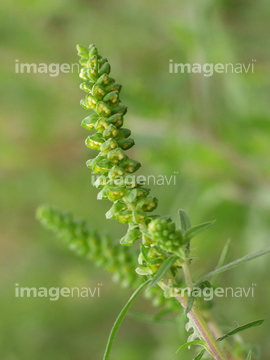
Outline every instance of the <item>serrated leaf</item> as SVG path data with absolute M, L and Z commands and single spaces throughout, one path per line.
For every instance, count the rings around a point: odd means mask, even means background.
M 240 326 L 229 332 L 225 335 L 217 339 L 217 341 L 221 341 L 225 339 L 230 336 L 232 336 L 249 328 L 255 327 L 261 325 L 264 321 L 264 319 L 260 320 L 259 320 L 251 322 L 242 326 Z
M 152 280 L 147 289 L 147 291 L 148 291 L 160 281 L 167 272 L 171 268 L 174 263 L 178 258 L 177 256 L 170 256 L 165 260 L 157 272 L 154 276 Z
M 205 341 L 203 340 L 195 340 L 190 342 L 189 342 L 182 345 L 176 352 L 177 353 L 187 347 L 194 345 L 201 346 L 205 348 L 207 351 L 207 346 Z
M 204 231 L 215 223 L 215 221 L 211 221 L 211 222 L 202 223 L 202 224 L 189 228 L 184 234 L 185 239 L 188 241 L 190 240 L 199 234 Z
M 191 228 L 191 223 L 189 218 L 187 214 L 184 210 L 180 209 L 179 211 L 181 226 L 181 228 L 184 232 Z
M 103 358 L 103 360 L 108 360 L 111 348 L 117 331 L 127 311 L 139 293 L 143 288 L 145 286 L 151 281 L 149 280 L 148 280 L 138 287 L 136 290 L 129 299 L 128 301 L 118 316 L 114 324 L 110 333 L 105 352 Z
M 234 261 L 230 263 L 226 264 L 226 265 L 207 274 L 200 279 L 196 285 L 197 286 L 198 286 L 208 278 L 221 273 L 229 270 L 237 266 L 254 259 L 264 255 L 270 252 L 270 247 L 267 248 L 253 253 L 252 253 Z

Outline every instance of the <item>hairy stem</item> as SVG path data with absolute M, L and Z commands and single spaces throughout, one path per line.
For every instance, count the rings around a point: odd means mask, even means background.
M 215 360 L 228 360 L 227 358 L 220 348 L 213 335 L 209 329 L 197 306 L 196 301 L 195 301 L 193 306 L 191 310 L 188 315 L 193 321 L 202 337 L 208 345 L 209 352 Z M 191 274 L 189 268 L 189 261 L 190 260 L 186 259 L 182 266 L 187 286 L 192 290 L 193 288 L 192 279 Z M 187 305 L 187 300 L 179 295 L 175 295 L 176 299 L 180 302 L 185 309 Z

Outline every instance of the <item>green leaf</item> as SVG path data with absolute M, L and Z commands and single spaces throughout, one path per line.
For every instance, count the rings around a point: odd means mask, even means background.
M 250 350 L 249 352 L 246 360 L 251 360 L 251 356 L 252 354 Z
M 207 346 L 205 341 L 203 340 L 195 340 L 190 342 L 189 342 L 182 345 L 176 352 L 177 353 L 187 347 L 194 345 L 201 346 L 205 348 L 207 351 Z
M 212 222 L 207 222 L 193 227 L 189 228 L 184 234 L 185 239 L 189 241 L 190 240 L 199 234 L 204 231 L 215 223 L 215 221 L 210 221 Z
M 160 281 L 167 272 L 171 268 L 174 263 L 178 258 L 177 256 L 170 256 L 165 260 L 157 272 L 154 276 L 151 282 L 148 287 L 147 291 L 148 291 Z
M 190 295 L 188 298 L 187 305 L 186 304 L 185 314 L 188 314 L 191 310 L 193 306 L 195 298 L 192 294 L 192 291 Z
M 232 242 L 231 239 L 228 239 L 224 247 L 222 252 L 217 266 L 216 265 L 216 269 L 222 268 L 221 267 L 225 264 L 228 257 L 228 255 L 230 248 Z M 212 280 L 212 284 L 214 287 L 216 283 L 217 284 L 219 277 L 220 274 L 215 274 Z
M 201 360 L 205 352 L 205 350 L 203 350 L 192 360 Z
M 221 273 L 229 270 L 237 266 L 254 259 L 264 255 L 270 252 L 270 247 L 267 248 L 253 253 L 252 253 L 243 257 L 232 262 L 227 264 L 224 266 L 209 273 L 202 277 L 196 285 L 197 286 L 198 286 L 208 278 Z
M 145 286 L 151 281 L 149 280 L 148 280 L 138 287 L 134 293 L 132 295 L 118 316 L 114 324 L 110 333 L 109 337 L 105 351 L 103 358 L 103 360 L 108 360 L 110 352 L 115 336 L 120 325 L 127 311 L 139 293 L 143 288 Z
M 189 218 L 187 214 L 184 210 L 180 209 L 179 211 L 181 226 L 181 228 L 184 232 L 191 228 L 191 223 Z
M 225 339 L 230 336 L 234 335 L 249 328 L 254 327 L 261 325 L 264 321 L 264 318 L 263 320 L 259 320 L 251 322 L 242 326 L 240 326 L 229 332 L 225 335 L 217 339 L 217 341 L 221 341 Z

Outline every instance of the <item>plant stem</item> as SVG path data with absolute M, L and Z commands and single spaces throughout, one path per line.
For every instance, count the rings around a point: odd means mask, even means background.
M 215 360 L 228 360 L 226 356 L 223 353 L 216 341 L 213 335 L 209 329 L 198 308 L 195 301 L 191 310 L 188 315 L 193 321 L 196 326 L 202 337 L 208 345 L 209 352 Z M 189 287 L 192 292 L 193 287 L 191 274 L 189 270 L 189 261 L 190 260 L 186 259 L 182 266 L 187 286 Z M 176 294 L 176 298 L 182 305 L 185 309 L 187 304 L 186 299 Z
M 211 332 L 208 327 L 207 324 L 200 313 L 195 300 L 193 307 L 188 315 L 193 321 L 201 335 L 202 338 L 204 339 L 208 346 L 208 351 L 212 356 L 216 360 L 228 360 L 226 356 L 222 352 L 217 343 L 216 340 Z M 193 289 L 193 285 L 192 278 L 189 268 L 189 259 L 186 259 L 182 265 L 182 267 L 184 274 L 186 283 L 190 290 L 190 293 Z M 181 303 L 184 308 L 186 308 L 186 300 L 178 295 L 176 295 L 176 299 Z M 130 203 L 125 199 L 125 202 L 130 210 L 134 210 L 135 209 L 134 205 Z M 140 228 L 144 230 L 148 228 L 145 222 L 140 223 Z M 166 287 L 162 287 L 162 281 L 159 284 L 164 291 Z

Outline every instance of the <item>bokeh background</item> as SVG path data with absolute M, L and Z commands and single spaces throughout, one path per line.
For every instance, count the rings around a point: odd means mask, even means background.
M 101 359 L 111 325 L 132 291 L 112 282 L 111 275 L 69 252 L 52 234 L 43 230 L 35 220 L 35 211 L 39 204 L 48 203 L 71 211 L 77 216 L 85 218 L 102 230 L 105 226 L 114 239 L 124 236 L 125 229 L 115 221 L 106 221 L 104 215 L 111 204 L 96 200 L 96 189 L 90 185 L 90 172 L 83 164 L 93 155 L 83 144 L 88 133 L 79 124 L 87 114 L 78 104 L 84 93 L 79 88 L 80 81 L 76 72 L 52 77 L 47 74 L 15 74 L 15 60 L 25 63 L 73 63 L 78 61 L 74 45 L 95 43 L 102 55 L 108 58 L 112 66 L 112 74 L 123 86 L 121 99 L 129 108 L 125 126 L 131 128 L 137 145 L 132 153 L 143 165 L 140 174 L 171 175 L 178 171 L 176 186 L 153 186 L 152 193 L 160 198 L 159 213 L 171 215 L 178 222 L 178 208 L 186 209 L 194 223 L 217 219 L 216 225 L 193 242 L 195 260 L 192 271 L 202 273 L 212 270 L 227 239 L 233 239 L 230 260 L 267 246 L 269 242 L 270 220 L 270 175 L 269 156 L 270 144 L 269 77 L 269 21 L 270 11 L 267 1 L 195 0 L 144 1 L 28 0 L 1 1 L 0 10 L 1 48 L 0 148 L 1 170 L 0 205 L 1 237 L 0 356 L 2 360 L 63 359 L 97 360 Z M 175 351 L 186 339 L 182 323 L 151 324 L 127 318 L 122 325 L 113 348 L 112 359 L 127 360 L 192 359 L 190 350 L 175 355 Z M 218 299 L 214 311 L 216 318 L 231 327 L 269 316 L 269 258 L 265 257 L 222 275 L 221 286 L 249 287 L 256 282 L 255 297 Z M 14 297 L 15 283 L 31 287 L 95 286 L 103 282 L 101 298 L 66 298 L 53 302 L 48 299 L 19 299 Z M 249 63 L 256 58 L 255 72 L 244 74 L 214 74 L 211 78 L 199 74 L 168 74 L 169 58 L 178 63 Z M 261 359 L 270 359 L 269 318 L 264 325 L 244 334 L 244 342 L 261 347 Z M 143 313 L 155 314 L 158 310 L 141 296 L 132 308 Z

